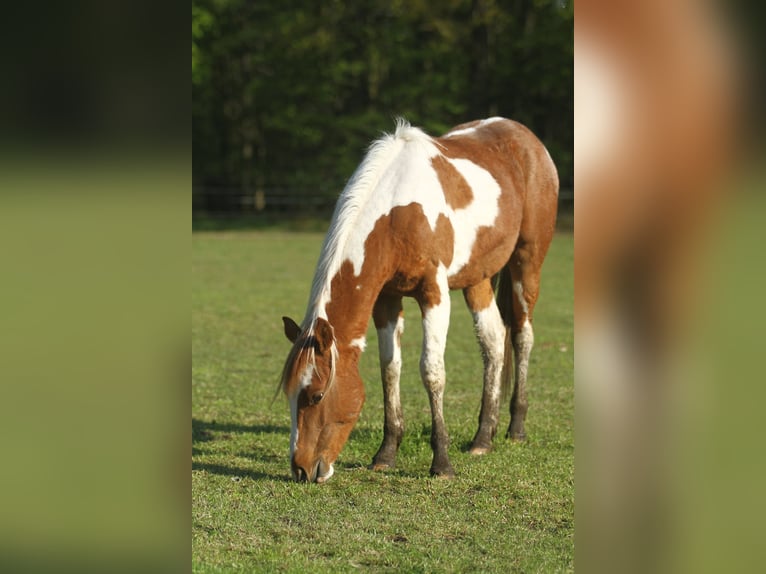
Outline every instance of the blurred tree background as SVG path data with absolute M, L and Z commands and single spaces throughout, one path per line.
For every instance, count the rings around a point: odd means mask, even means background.
M 392 129 L 397 115 L 437 136 L 457 123 L 499 114 L 528 125 L 545 143 L 558 167 L 563 188 L 571 187 L 573 127 L 573 6 L 560 0 L 324 0 L 251 1 L 247 0 L 192 0 L 193 204 L 195 213 L 254 213 L 261 210 L 330 209 L 372 139 Z

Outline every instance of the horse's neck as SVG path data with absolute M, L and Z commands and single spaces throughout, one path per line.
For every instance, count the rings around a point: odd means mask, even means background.
M 385 281 L 382 277 L 375 277 L 364 268 L 358 277 L 354 275 L 353 266 L 347 261 L 333 280 L 330 299 L 325 308 L 327 318 L 334 329 L 336 339 L 341 346 L 350 345 L 364 346 L 364 339 L 375 302 Z
M 314 316 L 324 316 L 333 327 L 337 343 L 341 346 L 354 345 L 363 349 L 366 331 L 377 298 L 387 280 L 395 256 L 385 223 L 380 217 L 371 230 L 360 224 L 340 234 L 347 238 L 340 246 L 335 245 L 322 255 L 312 291 Z M 368 218 L 362 214 L 361 219 Z
M 325 290 L 312 304 L 311 314 L 316 317 L 325 317 L 333 328 L 336 341 L 340 347 L 355 345 L 363 350 L 365 336 L 374 305 L 386 279 L 380 272 L 380 266 L 376 264 L 364 265 L 356 276 L 354 267 L 350 260 L 345 260 L 329 282 L 329 289 Z M 380 262 L 380 258 L 376 257 L 371 261 Z

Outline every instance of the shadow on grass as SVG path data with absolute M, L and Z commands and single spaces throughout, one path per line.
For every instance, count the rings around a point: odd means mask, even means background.
M 278 474 L 278 475 L 261 472 L 230 466 L 218 464 L 193 462 L 192 465 L 192 470 L 205 471 L 209 473 L 224 476 L 244 478 L 249 478 L 256 481 L 268 480 L 282 482 L 289 482 L 290 478 L 285 474 Z
M 244 425 L 236 423 L 219 423 L 215 421 L 202 421 L 192 417 L 192 442 L 204 442 L 212 440 L 212 432 L 233 433 L 266 434 L 288 434 L 290 430 L 286 427 L 272 424 L 254 425 Z
M 267 435 L 285 435 L 289 433 L 289 429 L 285 426 L 268 424 L 243 425 L 238 423 L 207 421 L 192 418 L 192 457 L 207 455 L 206 449 L 201 448 L 202 444 L 221 438 L 226 439 L 228 435 L 234 434 Z M 247 478 L 254 480 L 263 480 L 286 481 L 290 479 L 284 474 L 271 474 L 228 465 L 196 461 L 192 460 L 192 470 L 203 470 L 212 474 L 234 477 Z M 243 457 L 265 465 L 272 464 L 283 457 L 276 457 L 273 453 L 253 451 L 239 452 L 236 456 Z

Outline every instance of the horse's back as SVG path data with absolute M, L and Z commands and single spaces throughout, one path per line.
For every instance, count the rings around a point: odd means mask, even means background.
M 420 278 L 434 273 L 438 265 L 444 265 L 450 289 L 463 289 L 494 275 L 508 262 L 520 236 L 541 228 L 545 237 L 552 231 L 556 212 L 557 180 L 555 168 L 543 144 L 524 125 L 502 118 L 490 118 L 459 125 L 440 138 L 428 138 L 424 145 L 414 145 L 383 173 L 376 194 L 380 200 L 390 202 L 387 215 L 378 221 L 387 231 L 395 250 L 395 278 L 388 288 L 393 291 L 408 292 L 412 285 L 420 284 Z
M 504 193 L 529 194 L 537 196 L 541 201 L 556 202 L 558 193 L 558 175 L 550 155 L 544 145 L 534 133 L 521 123 L 504 118 L 495 117 L 458 125 L 443 136 L 435 139 L 445 156 L 455 158 L 466 157 L 488 170 L 498 180 L 509 184 L 502 185 Z
M 464 241 L 462 249 L 471 248 L 471 256 L 463 267 L 453 270 L 450 279 L 450 288 L 463 288 L 497 272 L 508 260 L 519 240 L 549 242 L 555 226 L 558 191 L 558 178 L 555 167 L 544 145 L 530 130 L 520 123 L 503 118 L 491 118 L 458 125 L 440 138 L 435 138 L 444 156 L 456 163 L 465 158 L 490 174 L 499 188 L 494 205 L 474 205 L 475 210 L 493 213 L 492 223 L 476 225 L 469 211 L 456 210 L 452 217 L 458 221 L 457 226 L 468 230 L 461 239 L 456 233 L 456 249 L 461 249 L 459 241 Z M 475 189 L 476 200 L 487 195 L 481 190 Z

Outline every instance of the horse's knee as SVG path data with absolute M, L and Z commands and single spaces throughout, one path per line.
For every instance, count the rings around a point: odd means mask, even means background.
M 521 358 L 527 358 L 534 344 L 534 331 L 531 323 L 527 318 L 515 333 L 513 339 L 514 348 Z
M 442 357 L 430 357 L 425 355 L 421 358 L 420 369 L 422 381 L 427 389 L 436 389 L 444 386 L 445 372 L 444 361 Z

